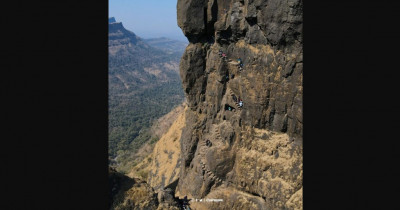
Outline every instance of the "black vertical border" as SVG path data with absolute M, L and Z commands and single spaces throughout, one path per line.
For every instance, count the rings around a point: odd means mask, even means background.
M 2 199 L 0 209 L 108 209 L 107 146 L 108 120 L 108 53 L 108 0 L 68 1 L 25 1 L 17 0 L 2 3 L 1 25 L 2 45 L 0 50 L 2 69 L 1 83 L 2 101 L 2 135 L 0 159 L 2 163 L 1 175 L 6 175 L 1 179 Z
M 397 191 L 400 187 L 398 167 L 399 160 L 397 131 L 399 127 L 398 77 L 399 43 L 398 20 L 400 20 L 400 8 L 396 1 L 304 1 L 304 167 L 304 209 L 392 209 L 396 207 Z

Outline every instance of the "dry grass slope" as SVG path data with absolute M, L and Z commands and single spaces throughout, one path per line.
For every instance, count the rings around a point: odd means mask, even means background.
M 154 149 L 152 157 L 152 161 L 151 165 L 149 169 L 150 173 L 149 174 L 148 182 L 153 188 L 157 189 L 165 186 L 171 183 L 179 177 L 179 166 L 178 166 L 180 155 L 180 139 L 183 127 L 185 126 L 185 112 L 186 108 L 182 110 L 177 119 L 172 125 L 169 129 L 167 133 L 158 141 Z
M 143 160 L 134 167 L 127 176 L 144 179 L 156 190 L 166 186 L 178 178 L 179 174 L 179 166 L 178 166 L 180 154 L 180 139 L 185 120 L 185 112 L 186 108 L 182 105 L 181 105 L 166 115 L 159 119 L 157 123 L 152 128 L 153 135 L 162 137 L 160 139 L 156 144 L 152 145 L 148 143 L 139 150 L 137 154 L 141 156 Z

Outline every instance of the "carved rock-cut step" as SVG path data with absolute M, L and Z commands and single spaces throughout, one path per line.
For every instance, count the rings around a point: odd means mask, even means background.
M 238 110 L 242 110 L 242 106 L 241 108 L 237 102 L 236 105 L 236 106 Z
M 232 90 L 230 88 L 229 91 L 230 96 L 233 96 L 234 94 Z

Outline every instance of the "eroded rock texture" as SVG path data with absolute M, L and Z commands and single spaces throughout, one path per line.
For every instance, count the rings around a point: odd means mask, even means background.
M 141 179 L 133 178 L 128 177 L 118 172 L 114 168 L 109 168 L 109 187 L 111 188 L 110 201 L 110 209 L 115 210 L 144 210 L 142 209 L 151 210 L 179 210 L 181 205 L 180 201 L 174 197 L 174 191 L 169 188 L 161 190 L 156 193 L 151 186 Z
M 302 209 L 302 86 L 303 64 L 302 31 L 302 0 L 228 0 L 224 1 L 210 0 L 178 0 L 178 23 L 190 43 L 181 59 L 180 72 L 189 108 L 186 112 L 186 126 L 183 130 L 181 138 L 181 171 L 177 190 L 180 196 L 187 195 L 192 198 L 223 198 L 225 202 L 193 203 L 193 207 L 200 209 Z M 218 55 L 220 49 L 228 56 L 226 62 Z M 243 63 L 243 70 L 239 70 L 237 61 L 239 57 Z M 238 107 L 237 98 L 243 99 L 243 108 Z M 212 144 L 205 144 L 208 139 Z M 227 110 L 228 105 L 234 109 Z

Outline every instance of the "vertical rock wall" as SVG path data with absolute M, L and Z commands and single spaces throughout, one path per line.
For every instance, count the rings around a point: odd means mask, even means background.
M 224 1 L 210 0 L 197 1 L 193 0 L 177 0 L 178 24 L 190 42 L 181 60 L 180 73 L 189 108 L 186 112 L 186 124 L 181 137 L 181 172 L 178 187 L 179 194 L 199 198 L 214 196 L 226 197 L 225 202 L 204 204 L 209 208 L 235 208 L 302 209 L 302 79 L 303 71 L 302 24 L 302 0 L 228 0 Z M 226 62 L 218 55 L 220 49 L 228 56 Z M 245 105 L 240 109 L 235 99 L 240 97 Z M 243 70 L 239 70 L 237 63 L 239 57 L 243 63 Z M 227 111 L 227 106 L 235 108 Z M 210 139 L 211 145 L 205 143 Z

